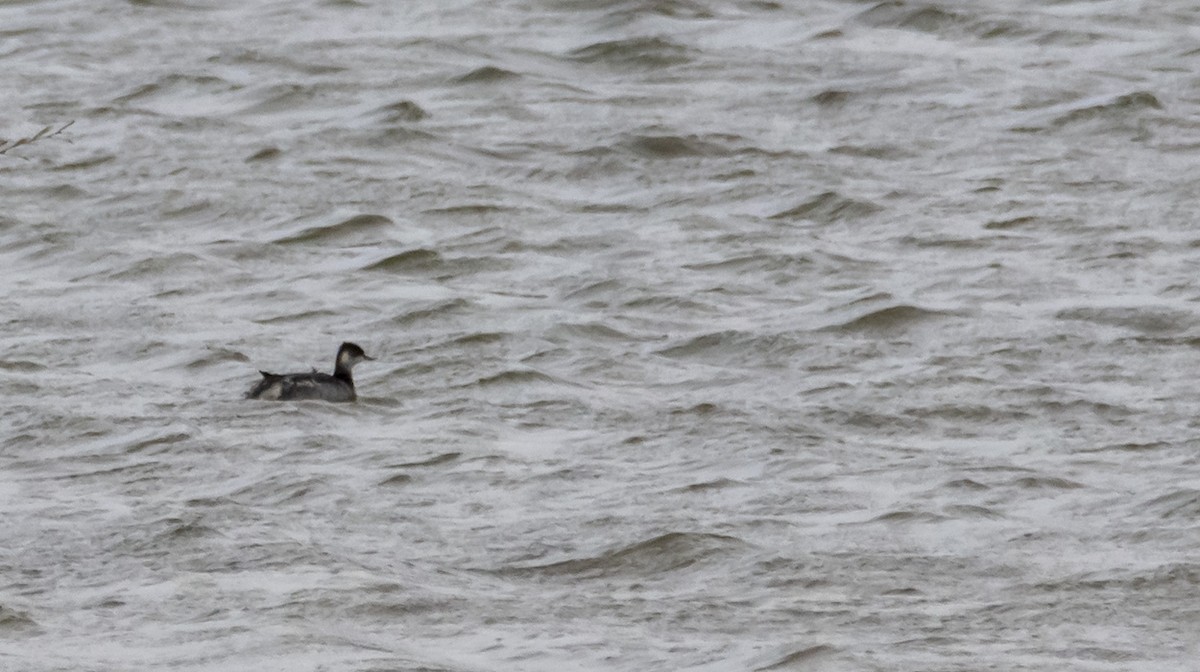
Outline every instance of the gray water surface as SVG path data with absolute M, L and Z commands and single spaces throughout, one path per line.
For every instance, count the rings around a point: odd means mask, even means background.
M 1169 2 L 730 2 L 642 0 L 408 3 L 0 0 L 0 134 L 10 144 L 47 126 L 65 130 L 0 154 L 0 670 L 162 671 L 973 670 L 1195 671 L 1200 655 L 1200 400 L 1193 377 L 1200 354 L 1196 156 L 1200 141 L 1200 10 Z M 357 368 L 358 404 L 243 402 L 258 371 L 328 370 L 339 342 L 352 339 L 378 359 Z

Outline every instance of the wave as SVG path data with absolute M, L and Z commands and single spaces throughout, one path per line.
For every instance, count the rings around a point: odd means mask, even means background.
M 40 634 L 43 630 L 32 617 L 24 611 L 0 605 L 0 632 L 6 633 L 10 635 L 30 636 Z
M 1108 306 L 1098 307 L 1085 306 L 1060 310 L 1055 316 L 1057 320 L 1082 321 L 1124 328 L 1147 334 L 1162 334 L 1177 333 L 1191 328 L 1195 323 L 1193 316 L 1188 312 L 1161 306 Z
M 523 386 L 533 383 L 546 383 L 563 384 L 567 382 L 538 371 L 527 369 L 509 369 L 493 375 L 480 378 L 475 381 L 474 385 L 483 387 L 504 386 L 512 385 Z
M 560 561 L 542 565 L 511 567 L 500 570 L 499 574 L 535 578 L 575 578 L 580 579 L 631 576 L 643 577 L 674 572 L 739 551 L 749 545 L 737 537 L 707 533 L 671 532 L 590 557 Z
M 658 350 L 655 354 L 671 358 L 698 358 L 711 362 L 718 359 L 728 362 L 735 361 L 749 364 L 758 361 L 765 365 L 774 357 L 785 357 L 802 349 L 806 345 L 790 334 L 755 335 L 740 331 L 726 330 L 692 337 L 682 343 Z
M 1079 489 L 1087 487 L 1077 482 L 1058 477 L 1029 476 L 1013 479 L 1012 484 L 1020 488 L 1030 490 L 1068 490 Z
M 930 5 L 911 5 L 904 2 L 881 2 L 855 16 L 858 22 L 877 28 L 892 28 L 913 30 L 918 32 L 943 33 L 952 28 L 960 28 L 968 22 L 967 16 Z
M 390 218 L 375 214 L 359 214 L 332 224 L 310 227 L 294 233 L 277 238 L 272 242 L 281 244 L 312 243 L 324 244 L 354 239 L 392 229 L 396 225 Z
M 747 272 L 751 271 L 770 272 L 789 270 L 807 270 L 815 261 L 807 255 L 797 254 L 767 253 L 742 255 L 718 261 L 682 265 L 684 269 L 696 271 L 724 271 Z
M 635 154 L 646 158 L 672 159 L 677 158 L 710 156 L 726 153 L 719 145 L 706 141 L 696 136 L 660 135 L 634 135 L 624 143 L 625 147 Z
M 1144 503 L 1143 507 L 1158 514 L 1162 519 L 1183 518 L 1190 521 L 1200 518 L 1200 490 L 1184 488 L 1150 500 Z
M 420 121 L 429 117 L 429 113 L 419 105 L 409 100 L 401 100 L 375 109 L 373 113 L 385 124 L 409 123 Z
M 365 266 L 362 270 L 372 270 L 399 273 L 428 272 L 435 269 L 442 265 L 442 257 L 437 251 L 422 248 L 418 248 L 391 255 L 383 259 Z
M 771 150 L 760 146 L 750 139 L 737 134 L 721 133 L 686 134 L 673 132 L 656 127 L 652 127 L 638 132 L 625 134 L 609 144 L 597 145 L 574 151 L 575 155 L 585 157 L 594 164 L 590 169 L 595 170 L 601 159 L 611 159 L 624 156 L 655 160 L 668 160 L 710 158 L 725 158 L 747 156 L 762 156 L 772 158 L 797 156 L 797 152 Z M 625 169 L 625 165 L 618 160 L 613 166 L 606 167 L 618 173 Z M 739 172 L 733 178 L 745 177 L 745 173 Z
M 883 207 L 867 201 L 852 199 L 831 191 L 819 194 L 790 209 L 771 215 L 768 219 L 777 220 L 807 220 L 823 223 L 832 223 L 841 221 L 862 219 L 883 211 Z
M 641 68 L 646 69 L 664 68 L 689 62 L 693 57 L 691 50 L 664 37 L 636 37 L 621 40 L 598 42 L 576 49 L 568 53 L 568 58 L 580 63 L 603 65 L 621 69 Z
M 753 668 L 753 672 L 771 672 L 788 669 L 795 669 L 797 665 L 806 669 L 820 660 L 835 653 L 835 648 L 829 645 L 818 644 L 793 651 L 767 664 Z
M 1038 133 L 1077 126 L 1094 130 L 1096 124 L 1118 129 L 1129 128 L 1136 129 L 1149 112 L 1163 110 L 1164 106 L 1154 94 L 1146 91 L 1135 91 L 1113 97 L 1095 97 L 1064 105 L 1055 105 L 1046 109 L 1031 112 L 1027 120 L 1010 128 L 1013 132 Z M 1016 108 L 1028 109 L 1030 105 Z
M 472 302 L 462 298 L 453 298 L 424 304 L 417 307 L 409 309 L 403 313 L 392 318 L 391 323 L 398 325 L 408 325 L 427 320 L 441 318 L 450 315 L 467 313 L 472 306 Z
M 1009 39 L 1038 34 L 1035 30 L 1011 20 L 972 15 L 964 12 L 962 8 L 951 10 L 931 4 L 912 4 L 897 1 L 879 3 L 857 15 L 855 21 L 875 28 L 894 29 L 925 33 L 946 37 L 967 36 L 983 39 Z
M 517 73 L 509 70 L 494 66 L 489 65 L 477 68 L 463 75 L 453 78 L 451 81 L 456 84 L 471 84 L 494 83 L 513 80 L 522 77 Z
M 637 340 L 634 336 L 599 322 L 587 322 L 585 323 L 561 323 L 552 327 L 547 335 L 552 337 L 557 336 L 563 336 L 571 338 L 580 338 L 592 341 L 610 341 L 626 343 Z
M 1099 120 L 1123 121 L 1132 117 L 1137 119 L 1145 110 L 1162 110 L 1163 106 L 1159 99 L 1150 92 L 1140 91 L 1121 95 L 1110 101 L 1091 104 L 1072 110 L 1053 119 L 1051 125 L 1061 127 L 1086 121 Z
M 906 304 L 885 307 L 871 311 L 843 323 L 824 328 L 827 330 L 857 333 L 870 332 L 891 332 L 905 330 L 915 325 L 943 318 L 947 314 L 937 311 L 929 310 Z

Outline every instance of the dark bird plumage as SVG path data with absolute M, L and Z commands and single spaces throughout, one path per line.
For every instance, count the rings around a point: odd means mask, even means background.
M 358 362 L 373 359 L 365 354 L 362 348 L 353 343 L 345 342 L 340 346 L 335 361 L 335 367 L 332 375 L 318 372 L 289 374 L 275 374 L 261 370 L 262 379 L 245 396 L 249 399 L 272 400 L 322 400 L 334 402 L 354 401 L 357 397 L 352 376 L 352 369 Z

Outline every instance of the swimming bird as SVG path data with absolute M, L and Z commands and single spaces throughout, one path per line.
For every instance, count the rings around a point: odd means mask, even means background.
M 350 342 L 343 342 L 339 348 L 336 357 L 334 371 L 332 375 L 314 371 L 310 373 L 278 374 L 261 371 L 262 379 L 246 395 L 246 399 L 275 400 L 323 400 L 333 402 L 344 402 L 357 400 L 352 374 L 352 368 L 361 361 L 375 359 L 366 355 L 362 347 Z

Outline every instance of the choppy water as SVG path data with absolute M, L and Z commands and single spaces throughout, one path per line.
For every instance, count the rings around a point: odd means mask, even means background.
M 1193 670 L 1200 655 L 1200 399 L 1192 374 L 1200 357 L 1196 153 L 1200 146 L 1200 11 L 1169 2 L 803 2 L 647 0 L 416 3 L 12 0 L 0 3 L 0 135 L 11 141 L 75 120 L 71 128 L 0 155 L 0 539 L 0 668 L 16 670 Z M 337 343 L 350 339 L 380 360 L 358 367 L 359 404 L 249 403 L 239 399 L 257 371 L 329 368 Z

